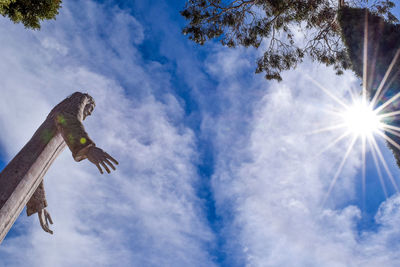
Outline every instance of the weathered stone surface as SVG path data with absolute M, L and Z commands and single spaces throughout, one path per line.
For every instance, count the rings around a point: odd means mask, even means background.
M 21 212 L 24 206 L 28 203 L 27 210 L 28 216 L 37 212 L 38 214 L 41 226 L 47 232 L 52 233 L 48 226 L 48 222 L 52 223 L 50 215 L 45 209 L 47 206 L 43 183 L 43 177 L 50 166 L 55 159 L 67 145 L 71 151 L 74 159 L 78 161 L 88 158 L 90 162 L 96 165 L 100 172 L 103 173 L 101 166 L 109 173 L 110 171 L 105 163 L 115 170 L 111 162 L 118 164 L 118 162 L 101 149 L 96 147 L 94 142 L 90 139 L 81 122 L 93 111 L 95 105 L 93 99 L 87 94 L 76 92 L 57 105 L 50 113 L 46 119 L 38 129 L 30 140 L 3 170 L 0 174 L 0 242 L 1 242 Z

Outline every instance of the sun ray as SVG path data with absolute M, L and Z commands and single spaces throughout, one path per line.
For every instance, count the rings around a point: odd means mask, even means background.
M 398 99 L 400 97 L 400 93 L 398 93 L 392 97 L 380 106 L 374 110 L 376 111 L 374 112 L 379 113 L 381 111 L 394 101 Z
M 384 95 L 396 79 L 398 79 L 398 77 L 400 74 L 400 68 L 394 73 L 396 74 L 393 74 L 390 80 L 386 84 L 382 90 L 382 93 L 381 91 L 380 95 Z
M 336 109 L 331 107 L 329 108 L 321 109 L 317 108 L 315 109 L 322 113 L 324 113 L 337 116 L 340 117 L 342 112 L 338 109 Z
M 376 167 L 379 179 L 381 185 L 386 199 L 388 198 L 388 193 L 384 182 L 383 177 L 379 163 L 377 157 L 374 146 L 373 145 L 371 139 L 367 139 L 369 144 L 371 148 L 371 152 L 374 162 L 374 163 Z
M 400 127 L 395 126 L 387 124 L 382 124 L 384 130 L 387 131 L 392 130 L 396 131 L 400 131 Z
M 337 129 L 343 128 L 347 126 L 345 123 L 341 123 L 341 124 L 334 125 L 318 129 L 305 133 L 307 135 L 311 135 L 323 132 L 330 131 Z
M 371 102 L 371 106 L 374 107 L 377 100 L 392 70 L 400 55 L 400 47 L 396 52 L 396 53 L 389 66 L 378 88 Z
M 338 168 L 338 169 L 335 174 L 333 179 L 332 180 L 330 185 L 323 202 L 322 206 L 325 206 L 325 202 L 326 202 L 339 176 L 350 153 L 357 139 L 356 135 L 352 140 Z
M 366 188 L 366 136 L 362 136 L 361 138 L 362 144 L 362 152 L 361 150 L 362 156 L 361 154 L 362 160 L 362 190 L 363 206 L 365 206 L 365 198 L 366 192 L 365 194 Z
M 367 84 L 370 85 L 370 89 L 373 84 L 375 71 L 377 58 L 378 56 L 380 44 L 379 42 L 375 42 L 374 45 L 374 51 L 372 59 L 372 62 L 370 62 L 369 67 L 368 79 Z M 382 27 L 383 27 L 382 23 L 381 25 L 378 25 Z
M 400 111 L 396 111 L 392 112 L 385 113 L 381 114 L 378 114 L 378 117 L 381 119 L 394 116 L 399 115 L 400 115 Z
M 357 95 L 350 86 L 348 89 L 351 99 L 351 103 L 355 103 L 353 102 L 357 101 Z
M 374 138 L 372 138 L 371 141 L 373 143 L 373 147 L 374 147 L 377 153 L 379 159 L 380 159 L 383 166 L 389 178 L 397 193 L 399 193 L 399 189 L 395 180 L 389 169 L 385 160 L 379 147 Z
M 365 12 L 364 32 L 364 38 L 363 57 L 363 80 L 362 95 L 363 101 L 366 101 L 367 95 L 367 73 L 368 53 L 368 12 Z
M 319 151 L 316 156 L 320 156 L 321 155 L 326 151 L 334 146 L 343 139 L 349 135 L 350 135 L 350 133 L 352 132 L 348 131 L 346 132 L 331 142 L 330 142 L 328 146 Z
M 380 135 L 391 144 L 395 147 L 400 150 L 400 145 L 397 143 L 391 138 L 384 133 L 380 132 L 377 133 Z
M 345 103 L 336 96 L 329 91 L 329 90 L 325 88 L 320 84 L 316 81 L 310 76 L 308 74 L 304 75 L 313 83 L 325 93 L 339 104 L 345 108 L 347 109 L 349 107 Z
M 386 128 L 385 131 L 390 133 L 396 136 L 400 137 L 400 133 L 388 128 Z

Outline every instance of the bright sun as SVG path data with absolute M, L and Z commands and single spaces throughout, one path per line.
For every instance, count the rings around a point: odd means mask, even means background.
M 373 134 L 378 132 L 378 130 L 382 129 L 382 124 L 378 115 L 366 101 L 358 100 L 360 101 L 354 101 L 353 105 L 348 107 L 342 114 L 345 124 L 348 130 L 355 135 L 361 137 L 371 137 Z
M 400 115 L 400 110 L 387 110 L 389 105 L 400 98 L 400 92 L 378 105 L 385 82 L 385 80 L 383 80 L 374 95 L 370 101 L 367 100 L 365 87 L 363 87 L 363 95 L 357 96 L 350 87 L 349 92 L 352 101 L 347 101 L 343 98 L 339 98 L 317 82 L 308 76 L 311 81 L 339 105 L 332 113 L 341 118 L 341 121 L 326 127 L 320 128 L 310 133 L 319 133 L 333 130 L 344 129 L 341 135 L 330 142 L 318 153 L 322 153 L 350 136 L 350 141 L 342 159 L 329 187 L 322 205 L 324 204 L 331 192 L 353 148 L 357 144 L 361 144 L 362 178 L 363 193 L 365 196 L 366 164 L 366 155 L 367 151 L 371 152 L 372 158 L 375 164 L 381 185 L 385 196 L 388 197 L 386 186 L 383 178 L 381 166 L 386 173 L 394 189 L 400 193 L 400 190 L 394 177 L 391 173 L 375 138 L 376 136 L 384 139 L 393 147 L 400 150 L 400 144 L 396 142 L 393 136 L 400 137 L 400 128 L 396 125 L 391 124 L 392 119 Z

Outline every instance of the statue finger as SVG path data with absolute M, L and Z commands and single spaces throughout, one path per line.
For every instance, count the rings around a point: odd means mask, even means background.
M 99 165 L 99 163 L 95 163 L 96 167 L 97 167 L 101 174 L 103 174 L 103 171 Z
M 38 215 L 40 224 L 43 230 L 46 231 L 45 226 L 44 220 L 42 214 L 41 210 L 40 212 L 39 210 Z
M 44 229 L 45 231 L 51 234 L 53 234 L 53 231 L 50 229 L 48 225 L 44 225 L 46 226 L 46 229 Z
M 46 232 L 48 232 L 48 227 L 46 227 L 46 226 L 41 220 L 40 226 L 41 224 L 42 229 Z
M 100 163 L 107 172 L 108 173 L 110 173 L 110 170 L 109 169 L 103 161 L 100 162 Z
M 119 164 L 118 161 L 117 161 L 111 156 L 106 152 L 104 152 L 107 158 L 109 159 L 117 165 Z
M 46 227 L 44 228 L 43 229 L 43 230 L 51 234 L 53 234 L 53 231 L 50 229 L 48 224 L 43 225 Z
M 117 170 L 116 169 L 110 161 L 106 158 L 104 160 L 113 170 Z
M 53 223 L 52 219 L 50 215 L 46 210 L 46 219 L 47 225 L 48 223 L 53 224 Z

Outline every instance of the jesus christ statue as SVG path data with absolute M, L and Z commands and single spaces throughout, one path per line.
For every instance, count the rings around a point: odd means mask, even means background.
M 1 242 L 26 204 L 27 215 L 38 214 L 40 224 L 44 231 L 53 234 L 48 225 L 53 223 L 49 213 L 46 209 L 47 205 L 43 182 L 43 177 L 47 170 L 58 155 L 67 145 L 69 148 L 75 161 L 79 161 L 87 159 L 97 167 L 101 174 L 103 174 L 103 169 L 110 174 L 110 168 L 115 170 L 114 164 L 118 164 L 118 162 L 106 152 L 96 146 L 94 142 L 90 139 L 83 126 L 82 121 L 91 114 L 95 106 L 95 102 L 90 95 L 78 92 L 75 92 L 57 105 L 53 109 L 49 114 L 46 119 L 28 142 L 3 170 L 0 174 L 0 242 Z

